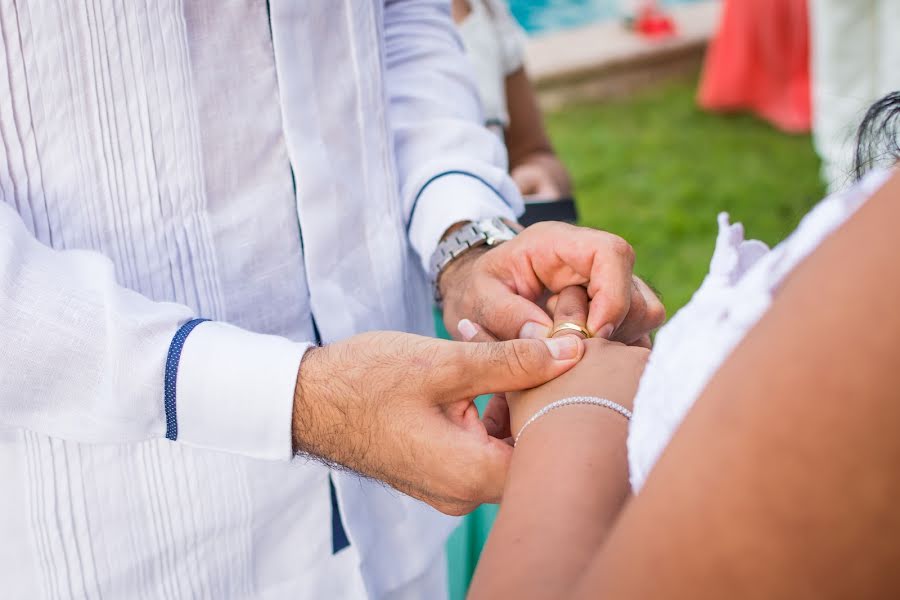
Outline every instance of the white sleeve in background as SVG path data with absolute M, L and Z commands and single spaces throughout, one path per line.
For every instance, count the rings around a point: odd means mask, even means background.
M 895 34 L 900 25 L 900 3 L 895 0 L 871 0 L 849 2 L 845 0 L 810 0 L 810 12 L 812 61 L 813 129 L 815 146 L 822 160 L 823 179 L 831 192 L 839 191 L 852 183 L 856 131 L 870 106 L 881 97 L 900 88 L 900 37 Z
M 386 79 L 390 105 L 390 120 L 395 139 L 395 151 L 410 241 L 427 273 L 429 261 L 443 233 L 456 222 L 498 216 L 512 219 L 523 210 L 521 195 L 507 173 L 507 155 L 502 142 L 483 126 L 477 91 L 445 0 L 385 0 Z
M 164 383 L 166 360 L 175 331 L 194 316 L 189 308 L 171 303 L 154 302 L 116 283 L 112 263 L 101 254 L 85 251 L 55 251 L 39 243 L 25 228 L 20 218 L 8 205 L 0 203 L 0 416 L 0 427 L 23 428 L 62 439 L 91 443 L 132 442 L 165 437 Z M 221 323 L 202 323 L 187 337 L 177 375 L 177 412 L 180 442 L 262 458 L 277 459 L 291 457 L 290 427 L 294 388 L 300 359 L 308 346 L 273 337 L 254 334 Z
M 492 15 L 502 51 L 504 73 L 507 77 L 524 66 L 524 58 L 526 34 L 524 30 L 511 13 L 505 0 L 484 0 Z

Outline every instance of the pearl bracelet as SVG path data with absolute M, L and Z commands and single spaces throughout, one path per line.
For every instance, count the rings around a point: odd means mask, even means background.
M 620 414 L 630 421 L 632 417 L 632 412 L 621 405 L 607 399 L 587 396 L 576 396 L 560 400 L 547 405 L 529 418 L 519 431 L 514 440 L 514 445 L 518 444 L 519 440 L 527 428 L 535 422 L 549 413 L 559 408 L 575 405 L 589 405 L 598 406 L 612 410 Z

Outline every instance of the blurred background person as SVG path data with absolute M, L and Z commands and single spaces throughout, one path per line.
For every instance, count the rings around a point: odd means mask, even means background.
M 832 191 L 839 190 L 852 180 L 854 124 L 859 122 L 866 109 L 878 98 L 900 87 L 900 37 L 896 34 L 900 27 L 900 0 L 810 0 L 812 36 L 812 67 L 815 147 L 823 162 L 821 175 Z
M 525 225 L 544 220 L 576 221 L 576 213 L 569 173 L 555 152 L 546 131 L 534 89 L 524 68 L 524 51 L 525 33 L 510 13 L 504 0 L 452 0 L 453 16 L 467 52 L 473 65 L 484 114 L 485 126 L 503 139 L 508 151 L 510 174 L 526 201 L 526 212 L 520 220 Z
M 808 132 L 812 124 L 809 73 L 809 21 L 806 0 L 725 0 L 719 28 L 709 47 L 699 93 L 699 103 L 704 109 L 716 111 L 751 111 L 781 130 L 792 133 Z M 846 0 L 833 0 L 838 4 Z

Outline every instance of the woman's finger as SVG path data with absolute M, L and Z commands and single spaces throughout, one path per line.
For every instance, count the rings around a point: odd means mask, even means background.
M 572 328 L 566 328 L 560 329 L 560 327 L 567 324 L 586 329 L 589 300 L 587 291 L 583 286 L 575 285 L 567 287 L 560 291 L 552 311 L 554 322 L 554 331 L 558 330 L 553 337 L 564 335 L 575 335 L 583 339 L 589 336 Z
M 511 437 L 510 418 L 509 408 L 505 394 L 498 393 L 492 396 L 489 400 L 486 406 L 482 417 L 482 421 L 488 434 L 492 437 L 503 440 Z

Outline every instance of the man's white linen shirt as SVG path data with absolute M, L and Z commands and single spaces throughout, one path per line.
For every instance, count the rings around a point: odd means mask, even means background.
M 3 2 L 0 8 L 0 324 L 0 574 L 4 597 L 224 598 L 231 597 L 388 597 L 404 588 L 420 599 L 445 593 L 426 572 L 441 562 L 442 544 L 452 521 L 387 488 L 291 456 L 291 410 L 299 360 L 316 337 L 327 343 L 370 329 L 433 332 L 424 267 L 444 230 L 457 221 L 497 216 L 512 218 L 521 207 L 500 142 L 480 126 L 479 104 L 444 0 L 347 0 L 212 2 L 174 0 L 165 2 Z M 351 545 L 333 554 L 331 479 Z M 185 339 L 173 341 L 182 325 L 206 317 Z

